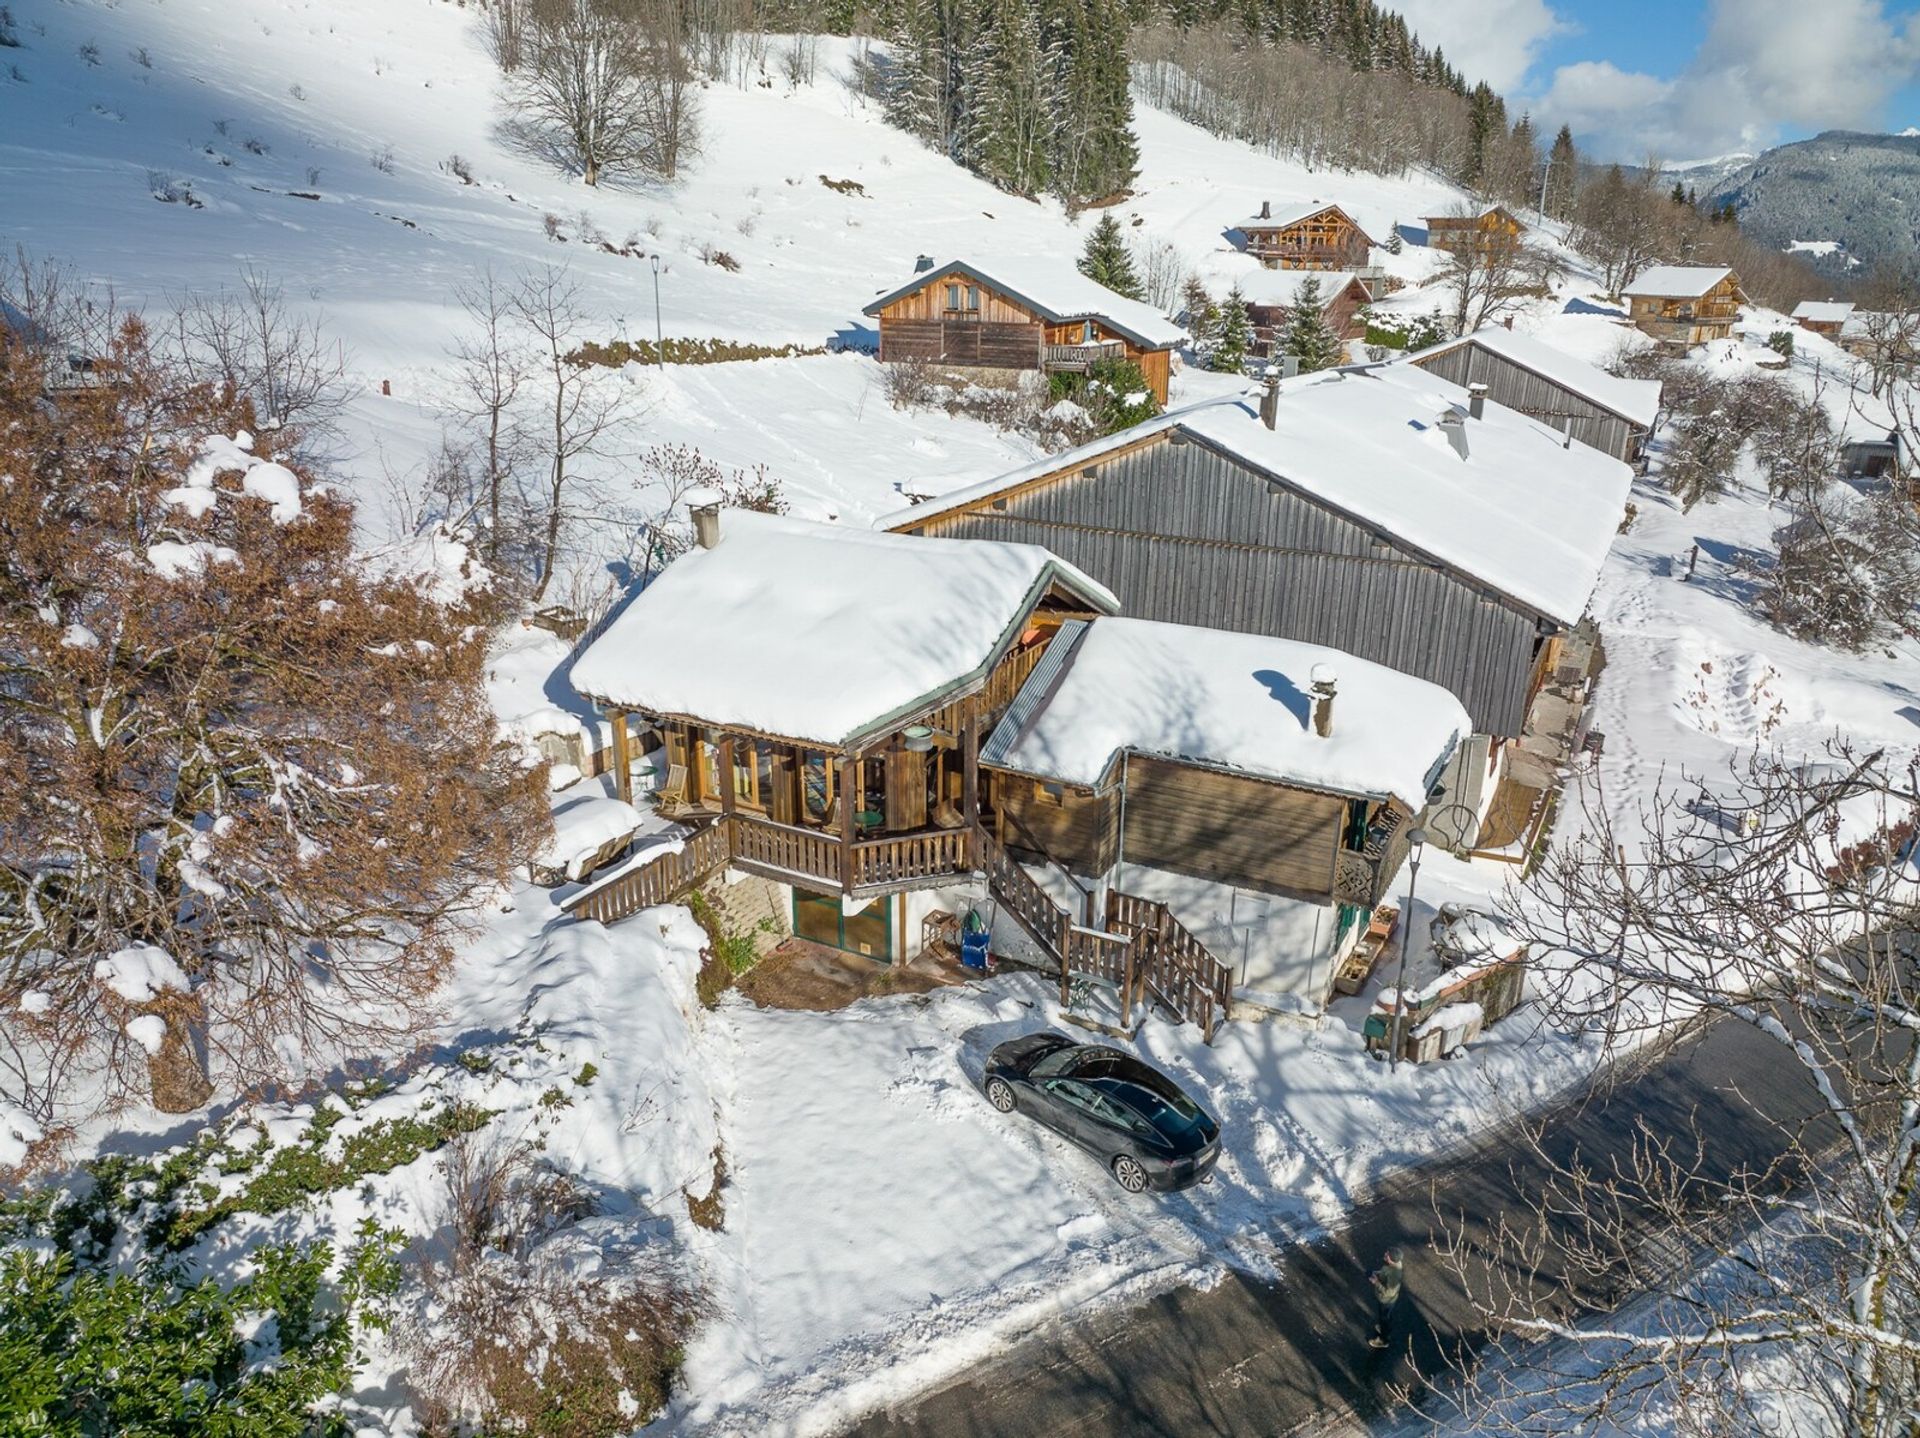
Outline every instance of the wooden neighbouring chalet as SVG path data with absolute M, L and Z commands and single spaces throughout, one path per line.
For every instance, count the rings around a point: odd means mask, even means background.
M 1846 325 L 1856 308 L 1852 302 L 1828 301 L 1800 301 L 1790 316 L 1800 328 L 1838 342 Z
M 915 362 L 1013 374 L 1026 371 L 1082 373 L 1102 359 L 1130 359 L 1137 364 L 1159 403 L 1167 402 L 1172 352 L 1185 338 L 1185 334 L 1151 306 L 1110 291 L 1063 260 L 1034 257 L 998 257 L 990 261 L 957 260 L 937 266 L 926 260 L 910 280 L 867 305 L 863 312 L 879 321 L 879 357 L 883 363 Z
M 1505 206 L 1492 205 L 1471 213 L 1459 215 L 1438 215 L 1423 217 L 1427 227 L 1429 247 L 1450 250 L 1499 244 L 1518 244 L 1529 227 Z
M 1321 315 L 1335 335 L 1342 340 L 1362 339 L 1365 334 L 1363 311 L 1374 299 L 1371 289 L 1358 274 L 1344 271 L 1327 272 L 1282 270 L 1241 277 L 1238 283 L 1253 333 L 1253 352 L 1257 358 L 1270 356 L 1300 298 L 1302 288 L 1310 281 L 1318 283 Z
M 1339 205 L 1312 202 L 1284 206 L 1277 212 L 1270 202 L 1263 202 L 1259 215 L 1239 223 L 1246 251 L 1271 270 L 1357 271 L 1368 267 L 1373 240 Z
M 1734 271 L 1725 267 L 1660 265 L 1644 271 L 1621 290 L 1621 297 L 1628 302 L 1630 321 L 1643 332 L 1666 343 L 1688 347 L 1729 337 L 1742 305 L 1749 302 Z
M 1496 325 L 1408 356 L 1408 362 L 1463 387 L 1481 385 L 1490 401 L 1523 413 L 1586 445 L 1627 463 L 1638 464 L 1657 418 L 1662 394 L 1660 382 L 1619 377 L 1530 337 Z

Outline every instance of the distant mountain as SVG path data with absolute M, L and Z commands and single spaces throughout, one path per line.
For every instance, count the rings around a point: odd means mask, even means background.
M 1757 157 L 1749 152 L 1740 152 L 1705 160 L 1664 163 L 1660 169 L 1663 179 L 1680 183 L 1704 196 L 1732 175 L 1754 162 Z
M 1879 261 L 1910 262 L 1920 259 L 1920 129 L 1896 135 L 1833 131 L 1766 151 L 1707 187 L 1698 185 L 1702 199 L 1732 200 L 1746 235 L 1784 250 L 1793 249 L 1833 279 L 1856 277 Z

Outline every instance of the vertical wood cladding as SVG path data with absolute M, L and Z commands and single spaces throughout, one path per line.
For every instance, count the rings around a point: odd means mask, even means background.
M 1246 778 L 1135 756 L 1127 765 L 1124 860 L 1239 886 L 1281 890 L 1308 897 L 1330 896 L 1334 854 L 1339 844 L 1345 801 Z
M 1005 497 L 1003 511 L 984 500 L 978 509 L 931 517 L 919 533 L 1040 544 L 1114 590 L 1131 616 L 1287 638 L 1345 650 L 1442 685 L 1462 699 L 1480 733 L 1516 737 L 1524 720 L 1537 633 L 1533 618 L 1455 574 L 1397 547 L 1292 489 L 1270 489 L 1264 476 L 1201 444 L 1162 438 L 1082 471 Z

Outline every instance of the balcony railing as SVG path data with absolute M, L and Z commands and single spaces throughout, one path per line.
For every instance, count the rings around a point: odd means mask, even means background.
M 1119 341 L 1101 341 L 1089 343 L 1064 345 L 1045 345 L 1043 353 L 1043 368 L 1048 371 L 1085 372 L 1096 362 L 1106 359 L 1120 359 L 1125 357 L 1125 344 Z

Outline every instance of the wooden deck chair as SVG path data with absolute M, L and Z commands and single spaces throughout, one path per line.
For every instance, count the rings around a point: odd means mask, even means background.
M 674 763 L 669 765 L 664 781 L 654 793 L 652 802 L 656 812 L 665 812 L 685 808 L 687 801 L 686 795 L 688 775 L 686 765 Z

